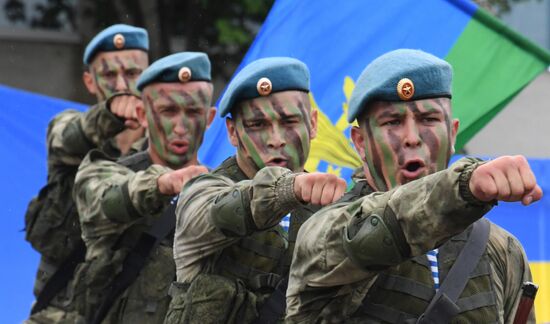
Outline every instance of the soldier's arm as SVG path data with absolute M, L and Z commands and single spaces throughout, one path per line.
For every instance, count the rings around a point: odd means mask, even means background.
M 279 223 L 282 217 L 301 205 L 294 192 L 294 180 L 296 175 L 292 173 L 287 169 L 279 167 L 267 167 L 260 170 L 251 181 L 240 182 L 228 190 L 218 193 L 210 213 L 210 219 L 216 227 L 228 236 L 245 236 L 257 231 L 267 229 Z
M 73 110 L 67 110 L 56 116 L 49 124 L 47 135 L 48 157 L 48 164 L 51 166 L 78 166 L 84 157 L 91 149 L 103 146 L 106 141 L 113 137 L 124 129 L 124 121 L 115 115 L 109 110 L 107 102 L 103 102 L 93 106 L 87 112 L 81 112 Z
M 109 224 L 130 222 L 145 215 L 159 215 L 163 208 L 172 197 L 160 193 L 158 189 L 157 180 L 163 174 L 170 171 L 170 169 L 159 165 L 153 165 L 143 171 L 135 172 L 105 157 L 99 151 L 93 150 L 83 161 L 76 176 L 73 194 L 78 210 L 84 233 L 89 230 L 100 236 L 102 231 L 109 231 Z

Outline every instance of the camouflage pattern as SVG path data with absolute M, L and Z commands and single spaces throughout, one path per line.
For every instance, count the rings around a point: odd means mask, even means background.
M 95 149 L 83 160 L 76 177 L 74 191 L 74 197 L 80 218 L 83 239 L 87 246 L 86 260 L 76 271 L 74 285 L 76 310 L 89 321 L 94 315 L 117 274 L 122 270 L 122 263 L 135 243 L 140 233 L 159 217 L 172 198 L 162 195 L 157 189 L 157 178 L 172 169 L 158 165 L 151 165 L 144 170 L 136 172 L 108 158 Z M 137 278 L 115 302 L 104 320 L 105 323 L 162 323 L 169 302 L 168 289 L 175 276 L 171 242 L 165 241 L 150 253 L 148 261 Z M 129 201 L 125 208 L 134 211 L 132 219 L 123 219 L 104 211 L 103 200 L 106 191 L 114 187 L 123 187 L 127 184 Z
M 26 238 L 41 255 L 41 259 L 35 283 L 34 293 L 37 297 L 44 285 L 63 261 L 81 240 L 77 211 L 72 198 L 73 183 L 78 166 L 88 151 L 93 148 L 101 148 L 113 156 L 119 156 L 120 152 L 113 138 L 117 134 L 124 129 L 124 124 L 108 110 L 106 102 L 102 102 L 92 107 L 84 113 L 73 110 L 64 111 L 55 117 L 49 124 L 47 134 L 48 162 L 48 183 L 41 191 L 38 197 L 33 199 L 30 204 L 25 218 L 26 228 Z M 70 297 L 65 290 L 52 300 L 52 305 L 62 309 L 70 309 L 68 301 Z M 133 144 L 130 153 L 140 150 L 144 143 L 144 139 Z
M 354 218 L 363 219 L 373 214 L 381 214 L 390 209 L 396 216 L 410 250 L 410 257 L 418 257 L 463 231 L 471 224 L 490 210 L 491 204 L 482 204 L 464 190 L 469 179 L 469 174 L 478 162 L 467 158 L 459 161 L 446 170 L 437 172 L 383 193 L 374 193 L 349 202 L 340 202 L 322 210 L 313 216 L 303 225 L 299 234 L 291 268 L 287 299 L 287 323 L 319 323 L 350 322 L 379 276 L 379 271 L 370 271 L 360 268 L 350 260 L 343 248 L 343 232 Z M 496 296 L 497 322 L 502 323 L 512 322 L 520 297 L 521 282 L 532 279 L 527 261 L 521 246 L 513 236 L 492 223 L 489 243 L 486 249 L 492 280 L 492 289 Z M 400 265 L 395 265 L 382 273 L 397 272 Z M 419 275 L 409 271 L 407 276 L 413 279 Z M 468 285 L 463 295 L 473 294 Z M 400 300 L 385 300 L 389 305 Z M 364 322 L 365 318 L 357 319 Z
M 236 157 L 231 157 L 210 174 L 198 177 L 183 189 L 176 212 L 177 219 L 174 248 L 178 282 L 173 285 L 171 294 L 173 298 L 164 323 L 195 323 L 199 318 L 202 323 L 250 323 L 258 316 L 258 312 L 264 301 L 272 292 L 274 287 L 260 289 L 254 288 L 256 275 L 252 273 L 245 275 L 235 273 L 227 260 L 235 261 L 253 272 L 272 273 L 276 278 L 287 273 L 297 232 L 301 224 L 314 212 L 296 200 L 293 189 L 293 180 L 296 175 L 281 167 L 265 167 L 258 172 L 253 179 L 248 180 L 236 162 Z M 233 192 L 237 187 L 251 193 L 250 213 L 257 230 L 244 238 L 236 236 L 226 235 L 215 226 L 210 215 L 214 201 L 227 194 Z M 255 241 L 257 245 L 284 251 L 276 259 L 263 255 L 259 252 L 253 253 L 240 245 L 245 242 Z M 282 217 L 292 211 L 289 234 L 284 232 L 279 224 Z

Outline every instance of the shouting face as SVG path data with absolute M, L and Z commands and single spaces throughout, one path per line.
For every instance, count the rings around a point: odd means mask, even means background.
M 139 50 L 121 50 L 123 51 L 101 52 L 96 55 L 90 65 L 88 71 L 84 73 L 84 81 L 90 93 L 96 95 L 98 102 L 108 99 L 115 93 L 126 92 L 138 95 L 139 93 L 136 87 L 136 83 L 143 70 L 148 67 L 148 56 L 146 52 Z
M 176 169 L 185 166 L 190 163 L 195 163 L 197 159 L 197 152 L 202 142 L 204 133 L 215 115 L 215 109 L 211 107 L 212 93 L 212 86 L 209 82 L 198 81 L 186 83 L 157 83 L 146 86 L 142 96 L 145 108 L 146 119 L 142 110 L 138 108 L 138 119 L 147 121 L 145 125 L 148 129 L 150 145 L 149 149 L 153 162 L 169 166 Z
M 370 103 L 367 111 L 358 120 L 360 126 L 352 128 L 352 137 L 356 148 L 365 162 L 364 167 L 368 182 L 379 191 L 385 191 L 397 186 L 446 168 L 452 153 L 458 127 L 458 120 L 451 120 L 451 104 L 448 98 L 438 98 L 396 103 L 379 101 Z
M 226 121 L 231 142 L 237 149 L 237 162 L 247 176 L 252 177 L 260 169 L 266 166 L 279 166 L 287 168 L 293 171 L 301 171 L 309 154 L 310 142 L 316 135 L 317 117 L 316 111 L 310 113 L 310 106 L 308 94 L 300 91 L 286 91 L 274 93 L 268 96 L 244 101 L 234 107 L 233 120 Z

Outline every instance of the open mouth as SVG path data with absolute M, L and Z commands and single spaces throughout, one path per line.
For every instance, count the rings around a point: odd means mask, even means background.
M 415 172 L 423 166 L 420 162 L 416 161 L 408 163 L 407 164 L 405 167 L 406 170 L 410 172 Z
M 188 148 L 188 144 L 182 141 L 175 141 L 171 143 L 170 144 L 170 150 L 175 153 L 178 154 L 183 154 L 187 152 Z
M 419 177 L 423 174 L 425 169 L 425 165 L 423 161 L 421 160 L 411 160 L 406 163 L 402 169 L 402 173 L 405 178 L 411 179 L 415 179 Z
M 266 164 L 266 165 L 271 166 L 281 166 L 285 167 L 287 165 L 287 161 L 289 160 L 283 158 L 277 157 L 278 158 L 273 158 L 269 160 Z

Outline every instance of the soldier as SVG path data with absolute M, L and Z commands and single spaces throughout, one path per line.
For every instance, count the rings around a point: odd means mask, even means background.
M 148 129 L 149 145 L 147 150 L 115 161 L 99 151 L 91 151 L 82 164 L 76 177 L 74 196 L 80 217 L 83 238 L 87 248 L 86 261 L 76 272 L 77 281 L 84 284 L 77 285 L 77 310 L 90 323 L 162 323 L 169 303 L 168 288 L 176 276 L 172 250 L 172 235 L 175 224 L 174 208 L 169 208 L 170 202 L 188 180 L 197 175 L 208 171 L 205 167 L 198 164 L 197 155 L 205 131 L 215 116 L 215 108 L 211 107 L 213 88 L 211 81 L 210 62 L 204 53 L 184 52 L 165 57 L 152 64 L 140 77 L 137 86 L 142 92 L 143 106 L 137 105 L 137 117 L 141 124 Z
M 472 158 L 461 159 L 447 169 L 458 129 L 458 120 L 451 118 L 451 86 L 452 72 L 449 64 L 434 56 L 418 50 L 396 50 L 377 58 L 361 74 L 350 99 L 349 122 L 357 119 L 359 126 L 352 129 L 352 139 L 363 161 L 364 177 L 340 202 L 322 210 L 302 226 L 298 236 L 291 270 L 287 295 L 287 323 L 334 323 L 343 322 L 414 323 L 420 318 L 419 323 L 511 323 L 520 297 L 522 283 L 531 279 L 528 263 L 520 243 L 508 232 L 482 217 L 499 201 L 520 201 L 527 205 L 541 198 L 542 193 L 524 157 L 502 157 L 486 163 Z
M 309 99 L 309 71 L 301 61 L 289 58 L 268 58 L 255 61 L 241 70 L 229 85 L 220 103 L 220 113 L 223 118 L 231 113 L 226 122 L 230 143 L 237 148 L 237 155 L 229 158 L 210 174 L 200 176 L 189 183 L 181 193 L 176 211 L 177 219 L 174 248 L 178 281 L 171 288 L 172 300 L 165 323 L 233 323 L 270 322 L 284 318 L 286 279 L 294 242 L 299 226 L 317 208 L 305 204 L 325 205 L 338 199 L 345 190 L 345 181 L 333 175 L 317 173 L 302 173 L 309 152 L 310 142 L 316 135 L 317 111 L 311 111 Z M 291 213 L 288 234 L 280 224 L 281 219 Z
M 139 101 L 136 82 L 141 73 L 148 65 L 148 35 L 144 29 L 120 24 L 111 26 L 95 36 L 86 47 L 83 59 L 86 69 L 83 75 L 83 80 L 89 92 L 96 96 L 98 103 L 83 113 L 73 110 L 67 110 L 57 115 L 49 124 L 47 135 L 48 163 L 48 183 L 40 192 L 39 196 L 31 201 L 25 218 L 26 226 L 26 238 L 41 255 L 41 259 L 35 283 L 34 292 L 37 299 L 32 311 L 32 319 L 40 322 L 49 320 L 56 321 L 63 319 L 66 315 L 64 310 L 70 309 L 70 293 L 64 290 L 72 276 L 75 266 L 83 260 L 85 252 L 84 244 L 81 239 L 77 213 L 71 193 L 77 168 L 88 151 L 94 148 L 100 148 L 111 155 L 116 156 L 140 149 L 144 141 L 139 139 L 143 137 L 144 131 L 136 121 L 135 107 Z M 37 313 L 51 305 L 50 310 Z

